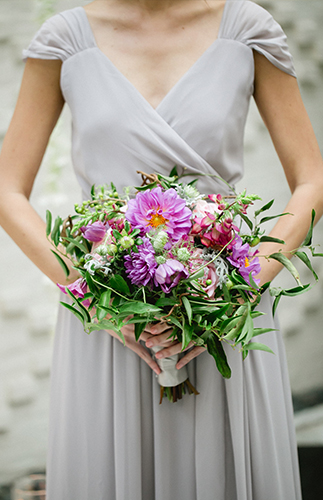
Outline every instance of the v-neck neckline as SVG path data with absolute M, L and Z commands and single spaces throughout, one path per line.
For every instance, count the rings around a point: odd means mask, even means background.
M 162 105 L 173 92 L 186 78 L 204 58 L 218 43 L 222 36 L 223 28 L 225 20 L 227 5 L 230 0 L 226 0 L 223 10 L 217 35 L 215 39 L 204 51 L 196 60 L 182 75 L 169 90 L 160 101 L 156 107 L 151 104 L 137 88 L 111 60 L 100 48 L 98 45 L 93 31 L 91 25 L 84 7 L 80 6 L 79 8 L 83 12 L 83 16 L 90 36 L 94 47 L 109 63 L 113 68 L 123 79 L 140 97 L 153 111 L 157 112 Z

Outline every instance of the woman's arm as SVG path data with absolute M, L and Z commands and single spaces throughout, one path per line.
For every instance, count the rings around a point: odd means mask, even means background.
M 323 212 L 323 163 L 318 144 L 302 100 L 296 79 L 273 66 L 264 56 L 255 51 L 255 86 L 254 97 L 260 113 L 271 136 L 274 145 L 283 167 L 292 195 L 284 211 L 293 214 L 280 218 L 270 234 L 275 237 L 282 239 L 287 243 L 283 246 L 271 243 L 262 244 L 260 248 L 260 255 L 267 255 L 282 248 L 284 252 L 298 247 L 304 239 L 310 224 L 312 208 L 316 210 L 316 221 L 320 218 Z M 261 258 L 262 271 L 259 276 L 262 284 L 273 279 L 282 267 L 278 262 Z
M 296 79 L 278 69 L 263 56 L 255 51 L 255 86 L 254 97 L 263 120 L 269 131 L 274 145 L 283 166 L 292 194 L 285 211 L 294 214 L 280 218 L 270 234 L 287 242 L 283 247 L 283 251 L 293 250 L 299 246 L 305 238 L 310 225 L 312 208 L 316 210 L 316 221 L 323 214 L 323 162 L 315 136 L 301 97 Z M 260 257 L 262 269 L 259 275 L 262 284 L 272 280 L 283 267 L 276 261 Z M 200 347 L 195 347 L 176 364 L 179 369 L 205 350 Z M 281 244 L 265 243 L 260 246 L 260 255 L 268 255 L 282 248 Z M 181 344 L 166 348 L 157 354 L 157 358 L 166 357 L 181 351 Z M 149 341 L 149 345 L 158 344 L 155 339 Z
M 64 102 L 59 83 L 60 79 L 61 61 L 57 60 L 48 60 L 28 59 L 26 65 L 21 87 L 15 111 L 9 128 L 4 141 L 0 157 L 0 224 L 29 258 L 55 283 L 67 283 L 64 273 L 56 259 L 50 251 L 51 245 L 46 239 L 44 222 L 29 203 L 29 199 L 35 178 L 40 166 L 49 138 L 62 110 Z M 74 281 L 79 275 L 72 269 L 68 282 Z
M 64 100 L 60 88 L 60 81 L 61 61 L 38 60 L 28 59 L 16 108 L 10 126 L 6 135 L 0 157 L 0 224 L 29 258 L 55 283 L 67 284 L 80 277 L 76 270 L 71 269 L 68 280 L 56 259 L 50 250 L 52 247 L 46 237 L 45 224 L 29 203 L 31 191 L 52 131 L 60 115 L 64 104 Z M 133 325 L 127 325 L 122 330 L 126 341 L 126 345 L 145 361 L 158 375 L 161 370 L 145 348 L 134 337 Z M 152 336 L 145 331 L 141 336 L 145 341 Z M 164 331 L 168 325 L 160 327 L 160 331 Z M 119 340 L 114 332 L 107 332 Z M 66 264 L 70 267 L 70 262 L 66 259 Z

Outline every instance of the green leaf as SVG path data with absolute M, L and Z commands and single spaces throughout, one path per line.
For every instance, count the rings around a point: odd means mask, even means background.
M 52 231 L 51 234 L 51 238 L 55 245 L 57 247 L 60 241 L 60 227 L 62 223 L 62 219 L 58 216 L 55 220 L 54 226 Z
M 74 295 L 66 286 L 65 289 L 68 295 L 77 303 L 81 313 L 83 316 L 85 321 L 90 322 L 91 322 L 91 317 L 86 307 L 82 304 L 81 300 Z
M 99 331 L 104 330 L 111 330 L 117 333 L 125 346 L 125 340 L 123 335 L 120 329 L 119 329 L 112 323 L 107 320 L 103 320 L 99 323 L 88 323 L 85 325 L 86 329 L 87 332 L 90 333 L 95 330 Z
M 125 280 L 119 275 L 115 275 L 110 278 L 109 282 L 109 286 L 113 289 L 114 289 L 118 292 L 121 293 L 126 296 L 130 294 L 130 290 Z
M 119 309 L 119 313 L 122 314 L 153 314 L 161 312 L 161 309 L 151 304 L 141 302 L 137 302 L 133 301 L 135 302 L 128 302 L 120 307 Z
M 311 284 L 306 284 L 306 285 L 293 288 L 289 289 L 284 289 L 281 291 L 281 295 L 290 297 L 299 295 L 304 293 L 312 288 Z
M 185 282 L 189 282 L 203 277 L 204 276 L 205 268 L 194 273 L 188 278 L 186 280 L 182 280 Z
M 302 251 L 296 251 L 295 254 L 308 268 L 313 274 L 316 281 L 319 279 L 316 273 L 313 268 L 310 260 L 306 253 Z
M 315 215 L 315 211 L 313 208 L 311 216 L 311 222 L 310 227 L 303 243 L 302 246 L 307 246 L 311 245 L 312 241 L 312 237 L 314 224 Z
M 51 251 L 55 256 L 62 268 L 64 272 L 66 277 L 68 277 L 70 273 L 70 271 L 68 267 L 65 262 L 60 255 L 53 250 L 51 248 Z
M 277 296 L 276 296 L 274 300 L 272 310 L 273 316 L 275 316 L 275 313 L 277 309 L 279 302 L 281 298 L 281 294 Z
M 251 291 L 254 289 L 251 286 L 247 285 L 237 284 L 239 285 L 235 285 L 230 289 L 233 290 L 240 290 Z
M 262 294 L 270 287 L 271 282 L 269 281 L 267 282 L 261 286 L 260 291 L 261 295 Z
M 122 238 L 122 235 L 115 229 L 113 229 L 113 235 L 117 241 Z
M 189 323 L 189 325 L 191 325 L 192 319 L 192 308 L 190 303 L 186 296 L 183 296 L 182 299 L 182 301 L 186 311 Z
M 244 214 L 243 213 L 239 213 L 239 215 L 244 221 L 248 226 L 249 227 L 252 232 L 253 230 L 253 224 L 251 220 Z
M 258 311 L 252 311 L 251 313 L 251 317 L 254 319 L 261 316 L 266 315 L 266 313 Z
M 227 302 L 231 302 L 231 296 L 229 291 L 225 283 L 223 283 L 222 288 L 224 299 Z
M 285 241 L 280 239 L 269 236 L 263 236 L 260 238 L 260 242 L 262 243 L 265 242 L 270 242 L 282 244 L 285 244 Z
M 172 169 L 169 175 L 171 176 L 169 177 L 176 177 L 174 176 L 178 177 L 178 175 L 177 166 L 175 165 Z
M 242 331 L 241 336 L 240 336 L 238 341 L 244 341 L 244 343 L 248 343 L 252 338 L 254 334 L 254 326 L 252 318 L 250 314 L 251 310 L 249 310 Z
M 61 302 L 59 303 L 70 311 L 84 324 L 84 318 L 80 311 L 75 308 L 71 305 L 67 303 L 63 302 Z
M 183 327 L 182 350 L 186 349 L 190 342 L 191 341 L 194 329 L 194 327 L 186 324 L 187 323 L 184 323 Z
M 230 308 L 230 304 L 226 304 L 226 305 L 220 308 L 217 308 L 213 311 L 207 316 L 207 321 L 208 321 L 212 323 L 217 319 L 221 318 L 228 310 Z M 195 313 L 195 308 L 194 311 Z M 210 310 L 210 307 L 209 308 Z
M 168 320 L 171 320 L 166 322 L 168 323 L 166 324 L 170 324 L 170 323 L 175 325 L 176 326 L 181 330 L 182 330 L 182 326 L 178 319 L 175 317 L 171 315 L 172 316 L 169 316 Z
M 135 228 L 131 233 L 130 236 L 134 237 L 133 238 L 139 235 L 141 231 L 140 230 L 139 228 Z
M 94 183 L 91 187 L 91 196 L 92 200 L 95 199 L 95 185 Z
M 290 213 L 282 213 L 277 215 L 272 216 L 268 216 L 261 219 L 259 223 L 260 224 L 261 224 L 268 221 L 278 218 L 279 218 L 286 215 L 294 215 Z
M 267 328 L 255 328 L 254 331 L 254 335 L 253 335 L 254 337 L 260 335 L 270 332 L 275 331 L 277 331 L 277 329 Z
M 265 211 L 270 209 L 272 206 L 274 202 L 274 199 L 273 199 L 267 203 L 259 209 L 255 211 L 255 215 L 256 217 L 261 213 Z
M 135 335 L 136 341 L 138 341 L 147 324 L 147 322 L 143 322 L 139 323 L 136 323 L 135 326 Z
M 296 268 L 286 256 L 281 253 L 277 252 L 269 255 L 269 258 L 276 260 L 282 264 L 283 264 L 286 269 L 290 272 L 296 281 L 301 287 L 303 283 L 301 283 L 299 274 Z
M 157 182 L 153 182 L 153 183 L 148 184 L 144 186 L 139 186 L 134 188 L 138 191 L 145 191 L 149 189 L 150 190 L 158 186 L 158 183 Z
M 231 370 L 228 364 L 226 355 L 224 351 L 223 347 L 221 343 L 215 334 L 208 336 L 206 341 L 207 347 L 208 352 L 212 355 L 215 360 L 217 368 L 223 377 L 229 379 L 231 376 Z
M 92 278 L 92 277 L 88 271 L 86 271 L 85 278 L 86 281 L 88 286 L 91 293 L 95 295 L 98 289 Z
M 224 334 L 229 331 L 237 325 L 240 320 L 242 316 L 243 315 L 237 315 L 239 316 L 235 316 L 232 318 L 228 318 L 227 320 L 223 321 L 221 325 L 220 332 Z M 227 340 L 230 340 L 225 337 L 223 337 Z
M 267 352 L 274 354 L 274 352 L 267 346 L 261 343 L 253 342 L 246 345 L 245 345 L 243 349 L 248 351 L 251 350 L 259 350 Z
M 166 297 L 164 298 L 160 298 L 156 301 L 155 305 L 159 307 L 169 306 L 173 306 L 174 305 L 178 302 L 176 298 L 172 298 Z
M 111 294 L 111 290 L 105 290 L 101 295 L 99 301 L 99 306 L 102 307 L 108 307 L 110 306 Z
M 67 241 L 72 244 L 86 254 L 88 253 L 88 249 L 85 246 L 85 245 L 73 238 L 69 237 L 65 236 L 67 237 L 62 238 L 65 240 L 63 241 Z
M 46 210 L 46 235 L 48 238 L 51 232 L 52 220 L 52 215 L 50 211 L 48 210 Z
M 106 309 L 98 306 L 97 308 L 96 315 L 96 316 L 99 321 L 103 320 L 106 317 L 107 313 Z
M 316 253 L 315 251 L 315 247 L 311 247 L 311 245 L 309 248 L 311 252 L 313 257 L 323 257 L 323 253 Z
M 259 288 L 259 287 L 255 282 L 252 275 L 252 272 L 249 273 L 249 277 L 250 285 L 256 290 L 260 289 Z
M 66 253 L 71 254 L 72 254 L 73 251 L 75 247 L 74 243 L 69 243 L 66 248 Z

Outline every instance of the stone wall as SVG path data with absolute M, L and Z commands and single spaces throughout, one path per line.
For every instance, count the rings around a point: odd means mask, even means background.
M 57 292 L 54 285 L 35 268 L 0 228 L 0 451 L 0 483 L 6 483 L 28 470 L 44 469 L 46 452 L 48 411 L 48 397 L 51 351 L 56 312 Z M 323 20 L 323 4 L 318 0 L 268 1 L 263 0 L 261 4 L 270 10 L 286 30 L 295 62 L 303 97 L 319 141 L 323 146 L 323 122 L 321 116 L 323 96 L 322 72 L 323 64 L 323 36 L 320 30 Z M 285 337 L 293 391 L 297 394 L 323 387 L 323 344 L 320 326 L 323 322 L 322 295 L 322 282 L 308 294 L 300 297 L 292 302 L 283 301 L 280 311 L 282 332 Z M 11 117 L 18 93 L 23 70 L 21 59 L 21 49 L 26 47 L 39 25 L 34 2 L 30 0 L 0 0 L 0 143 L 3 139 Z M 54 132 L 32 195 L 32 203 L 43 218 L 47 207 L 62 214 L 71 212 L 74 203 L 80 196 L 72 170 L 69 153 L 70 127 L 69 113 L 66 108 Z M 275 212 L 281 211 L 288 197 L 288 187 L 282 170 L 265 128 L 252 103 L 246 132 L 245 177 L 239 187 L 248 186 L 249 192 L 255 191 L 261 194 L 264 200 L 276 197 Z M 83 3 L 79 0 L 62 0 L 55 3 L 55 10 L 60 11 Z M 319 223 L 314 239 L 322 243 L 323 225 Z M 277 282 L 285 282 L 289 279 L 282 273 Z M 319 263 L 318 270 L 323 278 L 323 267 Z

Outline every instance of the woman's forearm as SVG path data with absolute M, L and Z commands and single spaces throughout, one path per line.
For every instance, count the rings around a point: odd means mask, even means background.
M 23 194 L 14 192 L 6 193 L 1 188 L 0 195 L 0 224 L 3 228 L 33 263 L 55 283 L 67 284 L 73 281 L 79 277 L 77 271 L 71 268 L 71 263 L 66 258 L 65 260 L 70 270 L 70 275 L 67 279 L 64 272 L 52 252 L 50 251 L 53 247 L 46 237 L 45 226 L 44 222 L 30 204 L 28 200 Z

